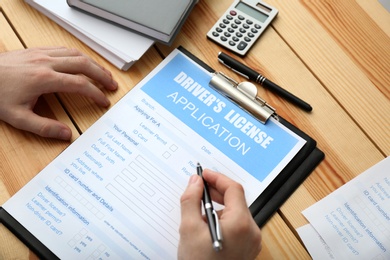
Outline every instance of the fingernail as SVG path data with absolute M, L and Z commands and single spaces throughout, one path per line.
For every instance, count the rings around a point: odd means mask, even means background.
M 100 65 L 98 65 L 102 68 L 101 69 L 105 71 L 105 73 L 111 77 L 112 77 L 112 75 L 111 71 Z
M 118 87 L 118 82 L 114 80 L 112 82 L 113 90 L 116 90 Z
M 198 175 L 191 175 L 189 181 L 188 185 L 189 184 L 190 185 L 194 184 L 199 180 Z
M 108 107 L 110 105 L 110 101 L 106 96 L 103 102 L 103 106 L 105 107 Z
M 62 129 L 59 133 L 58 138 L 64 140 L 68 140 L 70 139 L 72 134 L 70 130 L 68 129 Z

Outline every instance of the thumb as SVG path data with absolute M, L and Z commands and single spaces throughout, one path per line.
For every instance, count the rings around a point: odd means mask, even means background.
M 201 204 L 203 193 L 203 182 L 200 176 L 196 175 L 192 175 L 190 178 L 186 189 L 182 195 L 180 200 L 181 206 L 181 216 L 182 222 L 191 219 L 202 219 Z
M 15 127 L 22 130 L 28 131 L 43 137 L 60 139 L 63 140 L 70 140 L 72 133 L 69 127 L 63 123 L 53 119 L 42 117 L 38 115 L 33 112 L 28 110 L 29 111 L 24 111 L 17 116 L 18 120 L 12 124 Z

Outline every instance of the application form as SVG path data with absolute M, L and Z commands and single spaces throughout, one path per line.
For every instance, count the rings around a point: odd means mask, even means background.
M 302 212 L 311 224 L 298 228 L 298 232 L 313 258 L 314 259 L 390 259 L 390 157 L 388 157 L 355 178 L 326 197 Z
M 196 165 L 199 161 L 203 166 L 223 173 L 242 184 L 246 192 L 246 202 L 250 205 L 304 145 L 305 141 L 272 118 L 264 125 L 207 85 L 213 75 L 176 49 L 154 70 L 23 188 L 2 206 L 9 213 L 61 259 L 175 259 L 179 240 L 180 210 L 180 198 L 191 175 L 196 173 Z

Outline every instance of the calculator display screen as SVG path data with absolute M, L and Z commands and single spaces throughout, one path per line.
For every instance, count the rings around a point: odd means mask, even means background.
M 242 2 L 239 2 L 235 7 L 235 8 L 252 17 L 261 22 L 265 22 L 267 20 L 268 16 L 269 15 L 264 14 L 261 12 L 249 6 Z

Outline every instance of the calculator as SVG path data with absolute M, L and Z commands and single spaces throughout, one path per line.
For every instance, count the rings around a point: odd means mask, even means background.
M 239 55 L 244 56 L 257 40 L 276 16 L 278 13 L 278 9 L 258 0 L 235 0 L 233 3 L 214 25 L 207 34 L 207 37 L 212 40 Z

